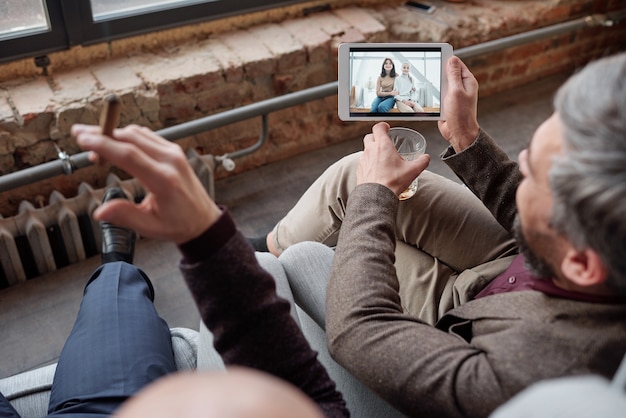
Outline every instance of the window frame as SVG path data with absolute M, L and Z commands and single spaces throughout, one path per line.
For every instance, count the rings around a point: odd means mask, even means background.
M 0 41 L 0 62 L 8 61 L 37 56 L 64 49 L 61 45 L 69 45 L 68 35 L 63 28 L 63 11 L 60 1 L 52 1 L 46 0 L 45 3 L 47 10 L 49 21 L 50 29 L 39 32 L 33 34 L 16 37 L 8 37 Z
M 150 12 L 94 21 L 92 15 L 91 2 L 87 0 L 44 0 L 44 5 L 48 11 L 50 30 L 30 35 L 0 40 L 0 63 L 31 57 L 35 57 L 81 45 L 89 45 L 147 33 L 249 13 L 306 2 L 311 0 L 213 0 L 203 3 L 156 10 Z

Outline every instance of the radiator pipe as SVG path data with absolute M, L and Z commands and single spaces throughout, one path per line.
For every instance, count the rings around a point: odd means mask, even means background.
M 331 82 L 326 84 L 262 101 L 213 115 L 208 116 L 157 131 L 156 133 L 171 141 L 180 139 L 213 129 L 259 116 L 263 117 L 264 128 L 257 143 L 243 150 L 217 157 L 217 161 L 231 163 L 233 158 L 238 158 L 257 150 L 265 143 L 267 136 L 267 114 L 290 107 L 337 94 L 338 82 Z M 550 37 L 587 27 L 603 26 L 609 28 L 626 17 L 626 10 L 612 13 L 591 15 L 566 22 L 553 25 L 459 49 L 454 52 L 460 58 L 465 59 L 501 50 L 533 41 Z M 0 177 L 0 193 L 63 174 L 70 174 L 79 169 L 93 165 L 88 158 L 88 151 L 70 156 L 59 150 L 59 159 L 4 175 Z

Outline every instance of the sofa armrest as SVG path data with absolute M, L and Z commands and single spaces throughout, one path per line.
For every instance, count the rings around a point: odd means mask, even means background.
M 17 411 L 22 417 L 46 417 L 47 413 L 50 395 L 50 391 L 56 368 L 56 363 L 28 371 L 6 378 L 0 379 L 0 391 Z
M 172 339 L 172 345 L 176 366 L 179 371 L 195 370 L 197 366 L 199 332 L 188 328 L 177 327 L 179 328 L 171 328 L 170 331 Z

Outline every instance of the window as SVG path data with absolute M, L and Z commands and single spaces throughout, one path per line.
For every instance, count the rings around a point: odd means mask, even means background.
M 41 55 L 51 51 L 67 48 L 68 43 L 67 36 L 59 24 L 62 20 L 62 13 L 60 7 L 60 1 L 30 0 L 0 0 L 0 62 L 31 56 Z
M 124 2 L 120 2 L 116 0 L 90 0 L 93 16 L 95 21 L 106 20 L 111 18 L 132 16 L 132 15 L 149 13 L 151 11 L 156 11 L 193 4 L 202 3 L 201 0 L 196 1 L 182 0 L 175 1 L 169 0 L 128 0 Z
M 48 31 L 50 27 L 47 11 L 42 0 L 22 0 L 20 7 L 16 7 L 10 0 L 0 1 L 0 15 L 3 21 L 0 31 L 0 39 L 16 37 Z
M 179 26 L 303 2 L 306 0 L 55 0 L 0 0 L 0 63 L 26 57 L 34 57 L 78 45 L 87 45 Z

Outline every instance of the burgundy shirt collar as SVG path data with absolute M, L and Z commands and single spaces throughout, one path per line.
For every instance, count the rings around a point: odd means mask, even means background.
M 556 297 L 580 301 L 596 303 L 623 303 L 624 299 L 617 296 L 611 296 L 597 295 L 565 290 L 555 285 L 552 278 L 539 277 L 535 276 L 526 268 L 523 255 L 516 256 L 510 266 L 502 273 L 493 280 L 481 291 L 475 297 L 476 299 L 490 295 L 515 291 L 530 290 L 538 291 L 551 296 Z

